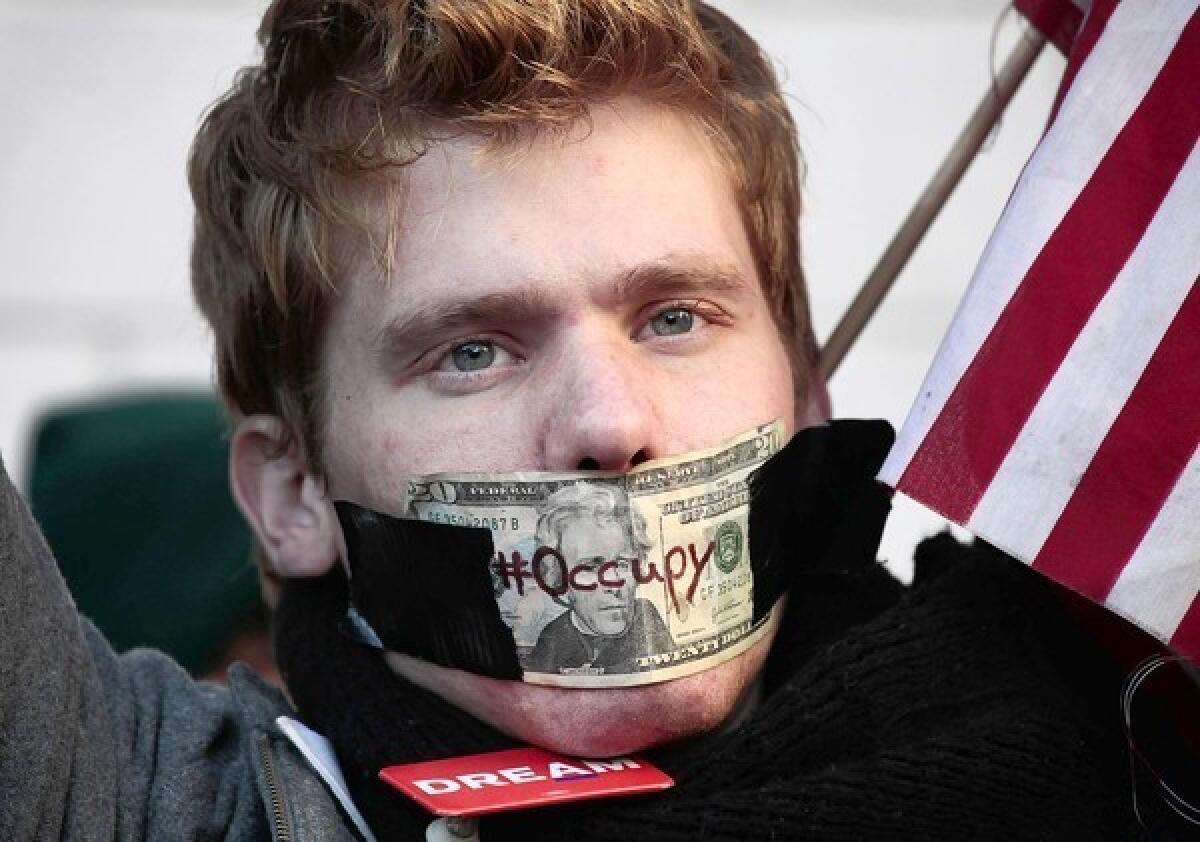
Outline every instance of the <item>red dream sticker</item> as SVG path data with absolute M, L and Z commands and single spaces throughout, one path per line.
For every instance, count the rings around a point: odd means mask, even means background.
M 580 800 L 662 791 L 675 785 L 672 778 L 643 759 L 628 757 L 599 760 L 585 760 L 551 753 L 538 748 L 528 747 L 383 768 L 378 776 L 436 815 L 468 817 Z

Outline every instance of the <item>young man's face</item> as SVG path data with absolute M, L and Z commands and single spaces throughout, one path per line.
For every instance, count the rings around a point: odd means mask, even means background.
M 624 634 L 631 624 L 635 595 L 635 583 L 631 575 L 613 574 L 610 569 L 601 574 L 601 567 L 608 562 L 632 562 L 637 556 L 633 541 L 624 524 L 614 520 L 603 520 L 596 523 L 587 523 L 568 520 L 562 531 L 559 549 L 568 570 L 582 568 L 591 572 L 582 584 L 595 585 L 589 588 L 571 588 L 568 594 L 577 627 L 586 634 L 612 636 Z
M 323 449 L 329 499 L 345 498 L 383 511 L 396 511 L 408 476 L 432 472 L 601 469 L 625 470 L 641 462 L 708 447 L 763 422 L 781 418 L 789 428 L 822 420 L 821 400 L 796 407 L 788 357 L 762 293 L 750 245 L 730 184 L 696 122 L 661 108 L 623 100 L 593 108 L 591 130 L 579 126 L 568 139 L 545 137 L 517 143 L 511 154 L 481 156 L 479 143 L 468 137 L 442 142 L 406 171 L 391 284 L 366 275 L 350 283 L 334 306 L 323 352 L 328 406 Z M 491 680 L 392 654 L 388 661 L 403 675 L 520 738 L 554 749 L 588 755 L 619 754 L 721 725 L 752 683 L 769 647 L 770 637 L 714 669 L 673 681 L 633 689 L 576 690 Z

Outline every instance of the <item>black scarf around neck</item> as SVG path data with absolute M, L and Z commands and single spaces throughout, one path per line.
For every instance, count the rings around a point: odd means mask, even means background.
M 890 443 L 890 429 L 880 422 L 839 422 L 831 426 L 822 457 L 834 467 L 816 502 L 802 501 L 807 514 L 838 524 L 792 578 L 788 608 L 764 673 L 764 698 L 738 728 L 643 752 L 678 783 L 665 793 L 518 812 L 482 820 L 482 840 L 733 840 L 763 838 L 926 838 L 991 837 L 998 808 L 1026 816 L 1004 827 L 1007 838 L 1022 838 L 1021 826 L 1040 837 L 1050 826 L 1037 806 L 1073 823 L 1081 790 L 1077 780 L 1064 788 L 1060 772 L 1093 782 L 1094 770 L 1061 768 L 1075 733 L 1062 725 L 1043 676 L 1024 662 L 1010 635 L 994 640 L 1014 600 L 1011 581 L 964 573 L 948 577 L 955 599 L 946 598 L 946 585 L 909 595 L 873 559 L 891 496 L 872 479 Z M 347 582 L 339 571 L 320 579 L 288 581 L 276 615 L 275 644 L 280 670 L 303 719 L 331 740 L 356 803 L 379 839 L 420 840 L 433 817 L 376 778 L 384 766 L 511 748 L 516 741 L 392 673 L 376 652 L 351 641 L 338 630 L 347 606 Z M 1033 694 L 1046 727 L 1016 729 L 1021 694 Z M 944 557 L 964 553 L 948 537 L 925 551 L 924 569 L 945 568 Z M 999 728 L 1008 744 L 978 751 L 979 741 Z M 951 777 L 947 781 L 921 771 L 929 763 Z M 1057 754 L 1054 764 L 1036 763 L 1039 753 Z M 983 662 L 963 670 L 964 652 Z M 1045 793 L 1028 796 L 1040 783 Z

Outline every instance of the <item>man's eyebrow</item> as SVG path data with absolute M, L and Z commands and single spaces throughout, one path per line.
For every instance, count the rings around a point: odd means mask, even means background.
M 430 339 L 485 324 L 526 321 L 546 316 L 552 309 L 550 300 L 537 288 L 519 286 L 469 298 L 435 302 L 418 306 L 392 320 L 379 331 L 373 342 L 374 349 L 381 355 L 390 356 L 405 348 L 420 346 Z
M 715 293 L 745 293 L 752 289 L 752 281 L 737 270 L 706 259 L 682 259 L 644 264 L 634 267 L 620 275 L 614 282 L 612 292 L 615 300 L 622 301 L 658 295 L 692 295 L 704 292 Z

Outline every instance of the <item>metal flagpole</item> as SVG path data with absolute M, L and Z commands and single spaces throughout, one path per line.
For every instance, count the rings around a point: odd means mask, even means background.
M 818 369 L 826 381 L 833 374 L 876 310 L 944 205 L 1027 74 L 1045 44 L 1045 37 L 1032 27 L 1025 30 L 995 79 L 994 83 L 975 110 L 940 167 L 912 209 L 821 350 Z

